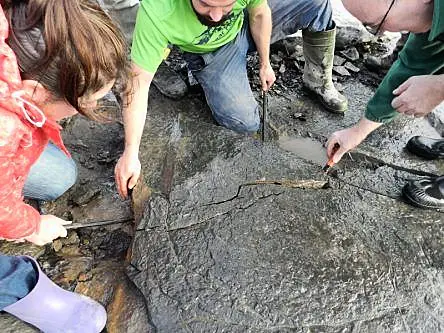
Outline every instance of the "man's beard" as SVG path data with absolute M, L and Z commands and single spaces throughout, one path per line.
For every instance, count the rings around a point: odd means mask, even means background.
M 222 16 L 221 20 L 217 21 L 218 22 L 213 21 L 208 17 L 200 14 L 196 11 L 192 3 L 191 4 L 191 8 L 192 7 L 194 12 L 200 23 L 208 27 L 215 27 L 223 25 L 228 18 L 230 17 L 231 13 L 231 12 L 228 13 Z

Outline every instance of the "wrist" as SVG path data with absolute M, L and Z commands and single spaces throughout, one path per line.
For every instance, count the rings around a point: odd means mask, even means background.
M 139 148 L 139 144 L 135 144 L 128 143 L 130 144 L 125 144 L 124 152 L 128 154 L 138 154 Z
M 264 60 L 260 60 L 259 62 L 259 66 L 261 69 L 265 69 L 271 67 L 271 65 L 269 60 L 268 58 Z
M 369 134 L 378 128 L 383 124 L 381 123 L 375 122 L 368 119 L 364 117 L 360 119 L 360 120 L 356 125 L 352 127 L 356 134 L 360 137 L 361 141 L 365 139 Z

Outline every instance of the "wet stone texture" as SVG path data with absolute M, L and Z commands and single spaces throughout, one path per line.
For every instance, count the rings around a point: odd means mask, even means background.
M 215 125 L 199 86 L 190 87 L 188 96 L 178 102 L 165 98 L 153 87 L 150 93 L 149 109 L 141 147 L 142 179 L 134 190 L 132 202 L 119 200 L 113 180 L 113 168 L 123 148 L 123 133 L 121 124 L 100 125 L 77 116 L 64 124 L 64 139 L 79 167 L 79 182 L 58 201 L 42 204 L 42 210 L 79 223 L 97 223 L 102 225 L 71 230 L 66 239 L 61 239 L 46 247 L 0 242 L 0 253 L 27 254 L 35 256 L 49 277 L 63 288 L 90 296 L 106 306 L 108 317 L 106 332 L 339 332 L 444 332 L 443 224 L 441 212 L 419 210 L 404 203 L 400 198 L 401 187 L 410 179 L 444 173 L 444 162 L 424 161 L 406 152 L 404 145 L 413 134 L 440 137 L 427 121 L 402 117 L 376 131 L 327 175 L 321 172 L 320 164 L 279 146 L 280 140 L 312 140 L 314 146 L 322 146 L 331 132 L 350 126 L 360 119 L 367 102 L 397 54 L 396 36 L 374 41 L 356 21 L 349 17 L 336 16 L 339 29 L 334 85 L 349 98 L 349 111 L 343 116 L 329 114 L 301 88 L 301 76 L 304 64 L 300 37 L 296 36 L 272 46 L 272 64 L 278 79 L 269 93 L 269 112 L 265 144 L 251 137 L 235 133 Z M 0 332 L 33 332 L 37 330 L 6 314 L 0 314 Z M 259 102 L 258 57 L 252 54 L 248 59 L 249 78 Z M 185 65 L 176 49 L 167 63 L 186 79 Z M 442 131 L 442 112 L 429 118 L 434 127 Z
M 406 181 L 426 173 L 443 173 L 443 163 L 422 161 L 402 151 L 406 140 L 413 134 L 437 135 L 427 122 L 403 118 L 373 134 L 360 148 L 338 166 L 332 176 L 325 176 L 317 165 L 279 148 L 275 140 L 264 143 L 229 131 L 213 124 L 204 105 L 192 97 L 179 103 L 170 101 L 153 91 L 141 154 L 145 183 L 153 192 L 135 231 L 129 276 L 145 296 L 152 325 L 160 332 L 435 332 L 443 330 L 443 270 L 444 254 L 442 213 L 417 209 L 403 203 L 400 197 L 400 189 Z M 272 96 L 270 103 L 270 126 L 274 138 L 304 136 L 323 143 L 332 131 L 351 125 L 358 120 L 373 90 L 356 81 L 344 83 L 344 89 L 350 100 L 350 111 L 343 117 L 329 114 L 304 95 Z M 288 185 L 301 180 L 329 180 L 328 189 L 294 188 Z M 305 121 L 292 119 L 291 114 L 305 113 Z M 269 181 L 276 184 L 254 184 Z

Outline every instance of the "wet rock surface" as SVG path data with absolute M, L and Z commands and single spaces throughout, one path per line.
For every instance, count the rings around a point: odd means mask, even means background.
M 442 331 L 443 251 L 443 228 L 441 212 L 419 210 L 403 203 L 400 190 L 409 179 L 444 173 L 442 162 L 424 161 L 404 151 L 405 142 L 413 135 L 439 136 L 427 121 L 402 117 L 372 134 L 362 145 L 343 160 L 329 176 L 322 174 L 320 165 L 280 148 L 278 143 L 281 139 L 306 138 L 323 145 L 331 132 L 356 124 L 388 67 L 367 66 L 365 60 L 369 54 L 393 63 L 397 51 L 378 44 L 360 44 L 337 53 L 337 66 L 347 65 L 349 76 L 337 75 L 333 79 L 349 99 L 349 111 L 342 117 L 328 113 L 301 89 L 301 77 L 304 61 L 298 36 L 273 45 L 272 65 L 277 75 L 277 82 L 269 94 L 269 120 L 266 144 L 214 125 L 201 95 L 192 93 L 179 103 L 168 100 L 153 91 L 150 98 L 150 108 L 141 151 L 144 181 L 151 195 L 136 226 L 129 276 L 146 298 L 152 325 L 158 332 L 405 332 L 413 331 L 432 332 Z M 257 57 L 250 55 L 248 65 L 253 88 L 258 92 Z M 307 181 L 328 181 L 329 189 L 295 188 L 292 184 Z M 178 55 L 170 64 L 180 72 L 184 67 Z
M 145 296 L 153 326 L 160 332 L 354 332 L 404 332 L 411 331 L 434 332 L 442 330 L 443 250 L 442 212 L 419 210 L 404 204 L 400 198 L 400 190 L 406 180 L 428 173 L 442 173 L 442 163 L 421 161 L 401 149 L 411 134 L 434 134 L 428 122 L 403 118 L 377 132 L 358 150 L 340 164 L 333 176 L 325 176 L 317 165 L 279 148 L 275 141 L 263 143 L 214 125 L 208 117 L 206 107 L 192 97 L 178 104 L 152 92 L 142 155 L 145 183 L 153 193 L 138 224 L 132 248 L 130 277 Z M 352 97 L 349 112 L 343 117 L 329 114 L 305 96 L 289 95 L 284 98 L 277 95 L 270 99 L 270 124 L 279 137 L 308 137 L 322 143 L 333 130 L 348 126 L 358 120 L 373 90 L 354 80 L 344 83 L 346 96 Z M 328 178 L 329 189 L 295 188 L 285 186 L 283 180 L 323 180 Z M 305 121 L 290 118 L 297 112 L 305 114 Z M 254 184 L 258 181 L 269 180 L 276 184 Z
M 291 146 L 282 148 L 281 141 L 311 140 L 314 147 L 323 145 L 331 132 L 353 125 L 363 114 L 366 103 L 397 54 L 396 36 L 374 40 L 355 19 L 335 15 L 338 26 L 336 66 L 344 68 L 334 74 L 334 83 L 349 99 L 349 110 L 343 117 L 328 113 L 302 89 L 303 56 L 301 39 L 295 36 L 273 46 L 271 60 L 278 80 L 269 94 L 269 113 L 265 143 L 220 127 L 214 123 L 199 86 L 189 86 L 187 97 L 172 101 L 151 88 L 148 116 L 141 146 L 142 179 L 133 192 L 132 204 L 118 198 L 113 179 L 113 168 L 123 146 L 123 132 L 120 123 L 101 125 L 77 117 L 65 123 L 65 142 L 79 166 L 79 182 L 58 201 L 42 204 L 42 210 L 82 224 L 99 225 L 71 230 L 67 237 L 45 247 L 1 242 L 1 253 L 36 256 L 49 277 L 64 288 L 90 296 L 106 306 L 108 315 L 107 332 L 437 332 L 444 331 L 443 221 L 441 212 L 420 210 L 403 203 L 399 193 L 407 180 L 444 173 L 444 162 L 420 160 L 402 148 L 412 135 L 440 136 L 427 121 L 403 117 L 376 131 L 327 175 L 321 171 L 322 161 L 295 153 Z M 0 314 L 1 332 L 36 332 L 33 328 L 6 314 Z M 188 81 L 186 66 L 176 49 L 166 63 Z M 251 54 L 248 61 L 250 82 L 258 98 L 257 56 Z M 435 128 L 442 131 L 442 112 L 438 109 L 430 119 Z

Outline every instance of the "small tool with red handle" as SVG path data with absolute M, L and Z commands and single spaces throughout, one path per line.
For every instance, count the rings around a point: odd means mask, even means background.
M 336 142 L 332 150 L 331 156 L 325 165 L 322 169 L 325 173 L 328 173 L 332 167 L 333 167 L 335 163 L 333 162 L 333 158 L 336 153 L 340 147 L 341 146 L 337 143 Z

